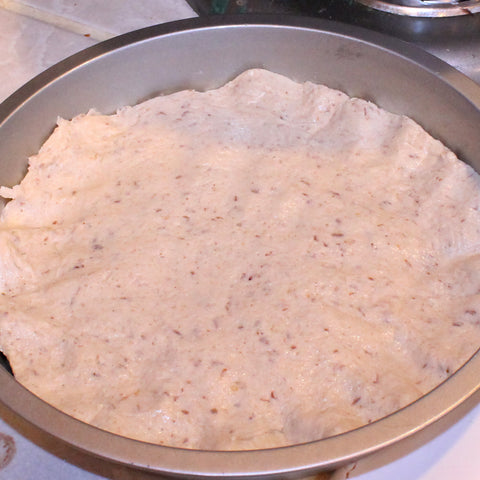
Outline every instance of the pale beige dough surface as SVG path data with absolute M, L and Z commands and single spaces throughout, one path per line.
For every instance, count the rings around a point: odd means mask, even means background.
M 216 91 L 202 93 L 187 91 L 153 99 L 109 117 L 91 111 L 70 121 L 62 120 L 39 154 L 31 158 L 29 171 L 21 185 L 0 192 L 13 199 L 3 211 L 0 226 L 0 346 L 10 360 L 17 379 L 43 399 L 82 420 L 129 437 L 188 448 L 237 449 L 282 445 L 312 440 L 362 425 L 393 411 L 424 394 L 463 364 L 480 344 L 480 181 L 476 173 L 409 119 L 382 111 L 372 104 L 311 83 L 299 84 L 273 73 L 253 69 Z

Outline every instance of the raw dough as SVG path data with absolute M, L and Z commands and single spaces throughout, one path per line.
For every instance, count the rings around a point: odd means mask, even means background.
M 109 116 L 93 111 L 69 121 L 62 119 L 37 156 L 31 157 L 28 174 L 19 186 L 0 189 L 1 195 L 11 198 L 0 219 L 0 348 L 10 359 L 16 378 L 35 394 L 75 417 L 109 431 L 151 442 L 189 448 L 234 449 L 272 447 L 317 439 L 363 425 L 400 408 L 425 393 L 460 367 L 480 345 L 480 188 L 477 174 L 413 121 L 321 85 L 301 84 L 267 71 L 251 69 L 220 89 L 205 92 L 185 91 L 153 99 Z

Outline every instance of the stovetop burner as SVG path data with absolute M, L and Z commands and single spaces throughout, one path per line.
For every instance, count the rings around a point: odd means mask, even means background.
M 271 13 L 304 15 L 333 20 L 365 28 L 395 37 L 415 45 L 442 59 L 480 84 L 480 0 L 186 0 L 199 15 L 246 13 Z M 420 15 L 420 10 L 410 10 L 422 7 L 437 15 Z M 400 8 L 404 10 L 400 15 Z
M 470 15 L 480 12 L 480 0 L 356 0 L 356 1 L 373 9 L 379 10 L 396 14 L 418 17 L 446 17 L 464 15 Z

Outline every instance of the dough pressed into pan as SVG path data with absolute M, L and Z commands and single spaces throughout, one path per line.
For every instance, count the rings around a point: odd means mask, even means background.
M 1 196 L 12 199 L 3 210 L 0 223 L 0 349 L 9 358 L 16 379 L 41 398 L 78 419 L 118 434 L 155 443 L 190 448 L 235 450 L 293 444 L 321 438 L 367 424 L 406 405 L 433 388 L 460 367 L 480 346 L 480 181 L 476 173 L 411 119 L 384 111 L 373 104 L 314 83 L 298 83 L 274 73 L 256 69 L 245 72 L 221 88 L 205 92 L 187 91 L 161 96 L 106 116 L 94 111 L 67 121 L 62 119 L 38 154 L 30 158 L 28 173 L 18 187 L 0 189 Z

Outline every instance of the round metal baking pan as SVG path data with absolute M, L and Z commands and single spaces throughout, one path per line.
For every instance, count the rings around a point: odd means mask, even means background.
M 352 95 L 368 99 L 391 111 L 411 116 L 433 135 L 441 140 L 475 168 L 480 171 L 480 87 L 445 63 L 415 47 L 382 35 L 341 24 L 307 18 L 262 16 L 239 16 L 188 20 L 146 28 L 101 43 L 67 59 L 38 76 L 7 99 L 0 107 L 0 184 L 13 185 L 24 176 L 28 156 L 36 152 L 54 127 L 58 116 L 69 118 L 94 108 L 106 113 L 153 96 L 186 88 L 206 89 L 219 86 L 249 67 L 263 67 L 300 81 L 307 80 L 323 83 Z M 476 353 L 462 368 L 431 392 L 410 405 L 380 420 L 350 432 L 310 443 L 275 449 L 233 452 L 198 451 L 152 445 L 108 433 L 74 419 L 50 406 L 25 389 L 4 369 L 0 367 L 0 401 L 17 415 L 49 434 L 92 455 L 141 469 L 175 476 L 244 478 L 261 477 L 294 478 L 332 469 L 405 439 L 433 424 L 471 397 L 480 388 L 480 354 Z

